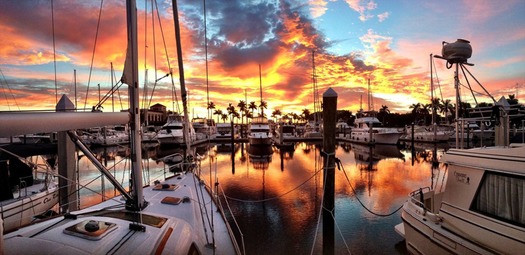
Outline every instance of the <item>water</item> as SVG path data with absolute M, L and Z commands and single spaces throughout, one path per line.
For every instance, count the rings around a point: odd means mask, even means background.
M 276 147 L 252 148 L 245 144 L 236 144 L 232 160 L 231 146 L 204 145 L 194 149 L 205 158 L 202 162 L 203 178 L 208 183 L 218 180 L 221 188 L 228 197 L 227 201 L 242 233 L 246 254 L 322 254 L 322 224 L 320 217 L 323 189 L 321 145 L 311 143 L 297 143 L 293 148 L 281 149 Z M 341 162 L 340 169 L 336 169 L 335 180 L 335 254 L 406 254 L 403 239 L 393 229 L 401 221 L 399 208 L 407 198 L 408 193 L 421 187 L 440 187 L 444 182 L 445 168 L 432 163 L 434 154 L 438 158 L 444 150 L 430 145 L 426 148 L 416 147 L 414 151 L 386 145 L 371 147 L 355 144 L 339 144 L 336 149 L 336 156 Z M 98 156 L 106 155 L 108 159 L 103 161 L 115 174 L 116 178 L 127 184 L 129 176 L 124 169 L 130 164 L 126 157 L 129 152 L 126 148 L 108 148 L 97 151 Z M 144 151 L 145 178 L 158 179 L 169 173 L 166 165 L 157 159 L 178 150 L 167 150 L 154 147 Z M 100 173 L 84 158 L 80 158 L 79 163 L 82 184 L 97 192 L 102 192 Z M 102 199 L 84 188 L 81 193 L 81 206 L 85 207 Z M 116 194 L 109 182 L 105 180 L 103 192 L 109 196 Z M 232 216 L 228 214 L 230 223 L 235 224 Z

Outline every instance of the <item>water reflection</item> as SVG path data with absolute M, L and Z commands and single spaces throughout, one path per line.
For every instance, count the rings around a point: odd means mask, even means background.
M 209 184 L 217 177 L 220 185 L 226 194 L 234 215 L 243 233 L 247 254 L 261 254 L 310 253 L 312 249 L 316 255 L 322 251 L 322 227 L 318 225 L 318 221 L 323 191 L 323 164 L 321 156 L 322 144 L 301 142 L 291 147 L 258 147 L 241 144 L 230 146 L 208 144 L 193 149 L 202 156 L 203 180 Z M 445 168 L 436 163 L 443 151 L 443 147 L 427 145 L 409 147 L 383 146 L 368 146 L 346 143 L 339 143 L 336 149 L 336 156 L 341 162 L 341 168 L 336 171 L 335 184 L 336 254 L 347 254 L 347 244 L 352 254 L 393 254 L 405 252 L 395 247 L 403 239 L 394 232 L 394 226 L 400 222 L 400 212 L 395 212 L 406 199 L 408 193 L 420 187 L 441 185 L 444 181 Z M 177 149 L 155 148 L 145 150 L 147 157 L 143 162 L 146 173 L 144 179 L 153 180 L 170 174 L 166 165 L 157 159 L 181 151 Z M 130 177 L 126 169 L 128 153 L 113 152 L 109 149 L 96 152 L 108 157 L 107 165 L 126 186 Z M 92 182 L 88 185 L 91 189 L 110 195 L 113 189 L 101 191 L 100 174 L 87 162 L 82 158 L 78 161 L 83 183 Z M 92 192 L 82 192 L 88 198 Z M 377 215 L 387 215 L 394 211 L 393 215 L 385 217 Z M 93 199 L 83 204 L 92 203 L 97 199 Z

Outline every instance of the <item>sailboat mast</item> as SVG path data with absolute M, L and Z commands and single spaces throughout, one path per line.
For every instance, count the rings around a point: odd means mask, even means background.
M 316 115 L 317 107 L 317 102 L 316 91 L 317 93 L 316 86 L 316 79 L 315 60 L 315 50 L 312 50 L 312 76 L 313 94 L 313 106 L 314 122 L 317 123 L 317 113 Z
M 262 79 L 261 66 L 259 63 L 259 70 L 260 86 L 260 104 L 261 114 L 260 114 L 262 118 L 264 115 L 263 108 L 263 104 L 262 87 Z
M 435 124 L 435 117 L 436 107 L 434 101 L 434 95 L 433 77 L 433 69 L 432 60 L 433 54 L 430 54 L 430 86 L 431 96 L 432 114 L 432 124 Z
M 187 101 L 187 92 L 185 86 L 184 70 L 183 65 L 182 53 L 182 49 L 180 35 L 180 27 L 178 15 L 178 11 L 177 0 L 172 0 L 173 11 L 175 31 L 176 42 L 178 63 L 179 71 L 179 75 L 181 90 L 181 94 L 183 106 L 184 121 L 183 130 L 184 133 L 183 138 L 184 143 L 189 150 L 188 142 L 189 138 L 187 137 L 189 133 L 189 127 Z
M 129 88 L 129 97 L 130 103 L 129 110 L 131 115 L 130 126 L 130 138 L 131 162 L 132 174 L 131 172 L 132 186 L 131 195 L 133 199 L 132 204 L 128 204 L 129 208 L 135 210 L 140 210 L 145 207 L 145 203 L 142 188 L 142 176 L 141 161 L 142 157 L 141 153 L 140 126 L 139 95 L 138 80 L 138 51 L 137 28 L 137 13 L 135 0 L 129 0 L 126 2 L 127 7 L 128 41 L 128 50 L 131 72 L 131 79 L 128 84 Z
M 368 79 L 368 110 L 370 113 L 371 109 L 371 99 L 370 84 L 370 79 Z
M 77 90 L 76 69 L 74 69 L 74 91 L 75 97 L 74 95 L 75 99 L 75 112 L 78 109 L 77 104 L 78 106 L 77 97 Z
M 204 0 L 203 2 L 203 6 L 204 26 L 204 38 L 205 58 L 206 79 L 206 82 L 207 103 L 206 105 L 208 113 L 207 118 L 211 120 L 211 108 L 209 108 L 210 101 L 209 94 L 209 77 L 208 56 L 208 49 L 207 42 L 208 44 L 207 35 L 207 20 L 206 5 L 206 1 Z

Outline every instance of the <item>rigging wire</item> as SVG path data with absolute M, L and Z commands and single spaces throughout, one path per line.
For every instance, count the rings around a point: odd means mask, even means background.
M 5 84 L 14 101 L 16 106 L 18 109 L 19 112 L 20 110 L 20 109 L 16 100 L 16 98 L 13 93 L 3 73 L 1 69 L 0 68 L 0 73 Z M 6 100 L 9 112 L 11 110 L 8 98 L 7 93 L 4 93 L 4 96 Z
M 96 31 L 94 44 L 93 48 L 91 61 L 89 73 L 88 77 L 88 81 L 86 95 L 84 105 L 84 109 L 86 109 L 88 96 L 89 96 L 89 91 L 92 73 L 94 60 L 96 48 L 98 37 L 99 29 L 101 20 L 102 10 L 104 0 L 101 0 L 98 18 Z
M 58 96 L 57 77 L 56 58 L 55 36 L 55 30 L 54 11 L 53 0 L 51 0 L 52 27 L 53 49 L 53 55 L 54 69 L 54 73 L 55 93 L 55 104 L 58 104 Z
M 174 103 L 175 105 L 176 103 L 176 113 L 180 112 L 179 110 L 179 106 L 178 99 L 175 88 L 175 82 L 173 78 L 172 70 L 171 65 L 169 60 L 170 60 L 167 49 L 166 42 L 164 35 L 162 24 L 160 17 L 160 13 L 158 7 L 157 1 L 155 0 L 155 5 L 160 31 L 161 29 L 161 34 L 165 52 L 167 63 L 167 64 L 169 71 L 169 76 L 171 77 L 172 93 L 172 99 Z M 156 86 L 154 86 L 152 93 L 153 96 L 153 94 Z M 151 105 L 151 100 L 152 98 L 153 97 L 151 96 L 149 105 L 150 103 Z
M 192 177 L 193 175 L 193 181 L 195 189 L 197 192 L 197 198 L 199 206 L 200 213 L 203 226 L 204 234 L 206 238 L 206 242 L 209 243 L 208 237 L 208 233 L 203 213 L 202 214 L 203 209 L 203 205 L 205 202 L 202 188 L 199 189 L 199 188 L 197 184 L 198 181 L 200 185 L 200 178 L 197 178 L 197 174 L 195 171 L 194 164 L 190 163 L 189 167 L 192 168 L 187 170 L 193 172 Z M 206 209 L 204 209 L 208 222 L 209 224 L 209 218 L 208 213 Z M 201 201 L 202 198 L 202 203 Z
M 145 73 L 144 82 L 143 95 L 144 95 L 142 99 L 142 109 L 148 109 L 146 108 L 147 96 L 147 51 L 148 45 L 147 41 L 148 37 L 147 29 L 148 11 L 148 1 L 144 1 L 144 14 L 145 12 L 144 19 L 144 67 Z M 153 9 L 152 11 L 152 16 L 153 14 Z

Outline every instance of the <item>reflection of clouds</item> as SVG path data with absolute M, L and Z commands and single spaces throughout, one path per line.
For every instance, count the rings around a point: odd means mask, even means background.
M 396 208 L 397 204 L 393 201 L 399 201 L 399 205 L 405 200 L 407 195 L 412 191 L 420 187 L 420 183 L 429 183 L 424 186 L 430 186 L 431 182 L 431 166 L 427 163 L 422 163 L 412 167 L 410 160 L 405 160 L 396 153 L 376 161 L 373 173 L 365 170 L 360 170 L 360 166 L 356 160 L 354 152 L 345 153 L 343 149 L 338 149 L 337 156 L 342 162 L 351 184 L 356 190 L 361 201 L 365 202 L 366 206 L 373 211 L 381 213 L 388 213 Z M 354 196 L 351 188 L 342 171 L 336 171 L 336 193 L 342 196 Z

